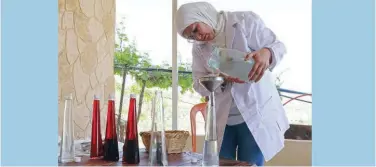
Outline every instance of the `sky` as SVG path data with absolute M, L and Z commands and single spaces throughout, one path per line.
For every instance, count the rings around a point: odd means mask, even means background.
M 277 37 L 286 45 L 287 53 L 282 61 L 273 72 L 276 75 L 285 71 L 281 77 L 283 81 L 282 87 L 288 89 L 310 93 L 312 92 L 311 58 L 312 54 L 311 47 L 311 0 L 217 0 L 204 0 L 213 4 L 218 10 L 233 11 L 252 11 L 258 14 L 269 28 L 276 33 Z M 172 0 L 117 0 L 116 3 L 117 12 L 116 17 L 119 22 L 125 16 L 126 32 L 132 40 L 136 40 L 137 48 L 142 51 L 147 52 L 155 65 L 164 61 L 171 63 L 172 43 Z M 181 55 L 177 60 L 184 62 L 191 62 L 191 44 L 184 39 L 178 36 L 178 51 Z M 198 1 L 196 0 L 178 0 L 178 6 L 188 2 Z

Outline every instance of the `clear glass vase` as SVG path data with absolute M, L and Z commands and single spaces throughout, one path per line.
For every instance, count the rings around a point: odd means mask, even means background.
M 60 145 L 60 149 L 59 162 L 64 163 L 69 162 L 73 162 L 75 157 L 74 135 L 73 117 L 72 114 L 73 101 L 72 94 L 71 94 L 65 97 L 65 106 L 63 120 L 63 125 L 61 139 Z
M 211 92 L 211 93 L 207 107 L 207 116 L 205 124 L 205 137 L 203 153 L 203 158 L 202 165 L 205 166 L 218 166 L 219 164 L 219 155 L 217 141 L 217 127 L 216 118 L 215 105 L 215 101 L 214 92 Z
M 163 100 L 162 93 L 161 91 L 156 91 L 155 94 L 152 105 L 152 121 L 151 136 L 149 152 L 149 165 L 152 166 L 168 166 L 166 145 L 165 136 L 165 128 Z

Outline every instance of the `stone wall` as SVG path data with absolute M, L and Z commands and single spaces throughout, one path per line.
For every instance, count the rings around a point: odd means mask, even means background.
M 64 96 L 68 95 L 72 93 L 74 99 L 73 116 L 75 127 L 75 134 L 76 138 L 82 138 L 90 136 L 91 125 L 90 121 L 92 104 L 94 94 L 101 96 L 101 106 L 102 110 L 101 115 L 102 134 L 104 134 L 106 107 L 106 101 L 109 94 L 114 92 L 115 87 L 113 70 L 115 19 L 115 0 L 58 0 L 59 17 L 58 30 L 58 66 L 59 70 L 58 79 L 59 85 L 58 89 L 59 117 L 59 134 L 61 134 L 62 123 L 64 107 Z

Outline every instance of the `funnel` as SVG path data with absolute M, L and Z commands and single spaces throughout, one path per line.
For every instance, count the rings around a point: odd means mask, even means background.
M 214 92 L 214 90 L 218 88 L 224 81 L 225 80 L 221 77 L 217 76 L 204 76 L 199 79 L 200 84 L 206 89 L 210 92 Z
M 218 166 L 219 164 L 219 157 L 217 145 L 217 132 L 216 121 L 215 100 L 215 96 L 214 92 L 224 81 L 225 80 L 221 77 L 213 75 L 209 76 L 206 76 L 199 79 L 200 84 L 207 89 L 210 93 L 209 100 L 206 111 L 207 111 L 207 116 L 205 124 L 205 139 L 203 151 L 203 158 L 202 165 L 205 166 Z

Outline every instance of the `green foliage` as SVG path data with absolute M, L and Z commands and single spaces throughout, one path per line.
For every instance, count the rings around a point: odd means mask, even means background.
M 160 71 L 148 71 L 144 69 L 154 68 L 155 69 L 172 69 L 171 65 L 165 62 L 161 64 L 157 65 L 152 64 L 148 54 L 140 51 L 137 48 L 136 41 L 130 41 L 126 33 L 126 29 L 124 19 L 117 25 L 116 32 L 116 48 L 114 56 L 114 60 L 115 66 L 114 71 L 115 75 L 122 76 L 124 75 L 133 77 L 135 79 L 136 83 L 132 85 L 129 89 L 125 89 L 124 96 L 130 93 L 138 94 L 139 96 L 140 104 L 138 104 L 139 111 L 138 112 L 140 115 L 139 119 L 142 120 L 146 119 L 148 117 L 141 110 L 143 103 L 151 101 L 154 94 L 153 89 L 167 89 L 171 88 L 172 82 L 172 76 L 170 72 Z M 182 94 L 188 91 L 193 92 L 192 83 L 192 78 L 191 74 L 185 74 L 179 73 L 178 78 L 179 82 L 178 83 Z M 182 71 L 186 71 L 191 64 L 178 63 L 178 70 Z M 117 91 L 121 91 L 122 84 L 116 84 L 115 87 Z M 123 114 L 126 110 L 124 106 L 122 112 Z
M 138 70 L 132 72 L 132 77 L 133 75 L 135 79 L 138 84 L 142 85 L 143 81 L 145 81 L 146 87 L 147 88 L 153 88 L 155 87 L 161 89 L 167 89 L 171 87 L 172 82 L 171 73 L 158 71 L 152 71 Z M 143 66 L 142 68 L 149 68 L 164 69 L 169 67 L 165 64 L 161 65 L 153 65 L 147 64 L 147 66 Z
M 115 86 L 115 90 L 117 91 L 121 91 L 121 85 L 122 87 L 121 83 L 117 83 L 116 81 Z
M 178 82 L 181 89 L 181 93 L 183 94 L 187 92 L 187 91 L 192 92 L 194 91 L 192 85 L 193 85 L 192 74 L 179 73 L 178 76 Z M 181 71 L 186 71 L 191 64 L 187 63 L 179 63 L 178 70 Z
M 125 32 L 124 17 L 122 22 L 120 22 L 116 31 L 117 36 L 117 40 L 114 63 L 120 65 L 121 68 L 115 66 L 115 75 L 122 75 L 122 68 L 126 68 L 127 74 L 130 74 L 136 81 L 139 86 L 142 86 L 144 80 L 147 88 L 152 88 L 167 89 L 171 87 L 172 83 L 172 78 L 171 73 L 162 71 L 149 71 L 133 69 L 132 67 L 140 68 L 145 69 L 149 68 L 164 69 L 171 69 L 171 65 L 164 63 L 160 65 L 152 65 L 148 53 L 143 53 L 138 50 L 135 41 L 130 42 L 128 36 Z M 178 83 L 182 94 L 188 91 L 193 92 L 192 83 L 192 79 L 191 74 L 183 74 L 179 73 L 178 78 L 179 82 Z M 191 64 L 187 64 L 179 63 L 178 70 L 186 70 Z
M 201 103 L 207 102 L 206 101 L 205 97 L 201 97 L 200 100 Z
M 145 89 L 143 100 L 143 102 L 151 102 L 153 97 L 153 93 L 154 93 L 153 91 L 149 89 Z M 136 94 L 140 94 L 141 90 L 141 86 L 137 84 L 135 84 L 131 86 L 130 89 L 130 93 Z

